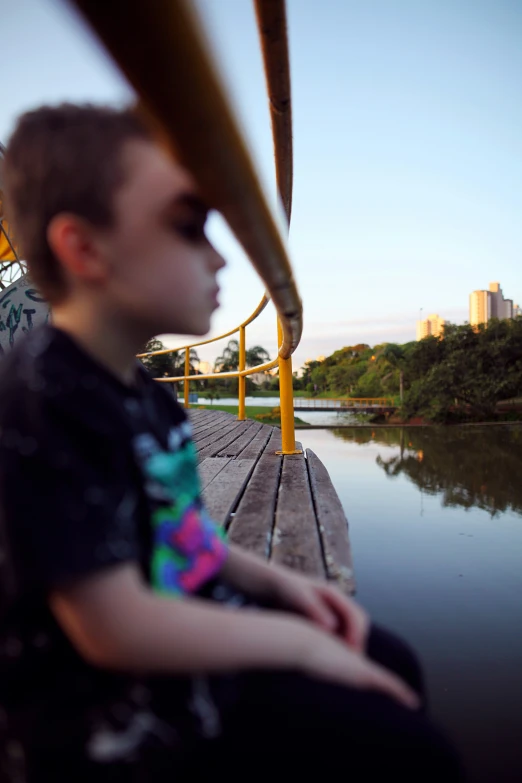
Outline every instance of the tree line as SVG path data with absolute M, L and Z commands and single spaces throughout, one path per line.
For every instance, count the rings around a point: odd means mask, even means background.
M 320 361 L 308 362 L 301 380 L 303 387 L 312 394 L 333 393 L 340 396 L 363 397 L 396 396 L 404 418 L 420 416 L 429 421 L 444 423 L 466 419 L 477 420 L 494 417 L 498 402 L 522 396 L 522 316 L 516 319 L 496 320 L 478 326 L 446 324 L 442 335 L 404 344 L 385 343 L 371 347 L 365 344 L 346 347 Z

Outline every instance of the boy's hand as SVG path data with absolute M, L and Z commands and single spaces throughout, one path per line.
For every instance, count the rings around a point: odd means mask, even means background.
M 387 695 L 410 709 L 418 709 L 420 705 L 420 699 L 409 686 L 396 675 L 330 636 L 325 635 L 308 626 L 311 639 L 304 649 L 304 656 L 300 662 L 302 670 L 310 676 L 334 682 L 349 687 L 364 690 L 372 690 Z
M 260 600 L 267 600 L 279 607 L 304 616 L 325 631 L 337 636 L 354 649 L 363 652 L 365 648 L 370 621 L 363 609 L 351 599 L 345 596 L 335 587 L 327 583 L 312 579 L 287 568 L 268 563 L 232 544 L 228 558 L 222 570 L 222 577 L 229 581 L 239 589 Z
M 273 568 L 273 590 L 277 604 L 284 608 L 304 616 L 326 631 L 338 636 L 357 651 L 364 652 L 366 644 L 370 622 L 368 615 L 356 602 L 341 593 L 336 587 L 284 569 Z

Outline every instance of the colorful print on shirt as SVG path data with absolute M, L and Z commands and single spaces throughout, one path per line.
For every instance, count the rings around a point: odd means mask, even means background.
M 145 490 L 153 506 L 151 521 L 153 532 L 153 547 L 151 563 L 151 584 L 158 592 L 177 595 L 195 592 L 218 573 L 226 557 L 227 548 L 222 531 L 210 518 L 202 505 L 195 447 L 191 437 L 191 428 L 188 421 L 169 431 L 169 451 L 164 451 L 154 436 L 147 434 L 140 435 L 134 440 L 135 451 L 146 479 Z

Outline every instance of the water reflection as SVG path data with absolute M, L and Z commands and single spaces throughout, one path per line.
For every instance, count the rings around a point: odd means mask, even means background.
M 522 427 L 518 426 L 490 427 L 369 428 L 333 429 L 334 436 L 357 444 L 376 443 L 389 447 L 397 447 L 389 457 L 386 453 L 377 455 L 376 462 L 391 480 L 403 474 L 427 494 L 441 495 L 442 506 L 471 508 L 476 507 L 486 510 L 493 517 L 508 510 L 522 515 L 522 484 L 520 480 L 522 460 Z
M 327 467 L 348 519 L 359 598 L 374 619 L 404 636 L 418 650 L 426 670 L 433 715 L 454 738 L 466 764 L 470 783 L 521 783 L 522 779 L 522 596 L 522 470 L 522 427 L 410 428 L 360 428 L 300 431 L 304 446 L 316 452 Z

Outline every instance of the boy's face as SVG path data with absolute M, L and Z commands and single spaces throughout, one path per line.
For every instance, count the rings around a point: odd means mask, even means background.
M 128 142 L 123 153 L 127 175 L 125 183 L 115 196 L 114 204 L 115 222 L 113 227 L 103 235 L 102 246 L 108 268 L 106 295 L 116 314 L 127 319 L 130 324 L 151 334 L 174 333 L 202 335 L 209 331 L 211 314 L 218 307 L 216 274 L 226 263 L 206 238 L 204 230 L 208 210 L 199 198 L 190 174 L 170 159 L 159 147 L 144 141 Z

